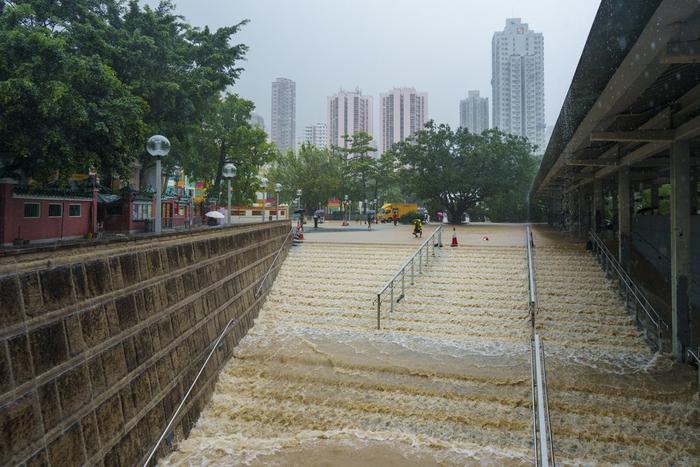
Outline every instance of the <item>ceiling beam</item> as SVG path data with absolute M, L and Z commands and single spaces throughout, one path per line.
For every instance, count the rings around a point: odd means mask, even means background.
M 580 159 L 578 160 L 571 160 L 566 162 L 566 165 L 571 166 L 597 166 L 601 167 L 618 165 L 617 160 L 589 159 Z
M 692 41 L 674 42 L 668 42 L 665 53 L 661 58 L 661 63 L 668 64 L 677 64 L 700 63 L 700 41 L 696 40 L 690 40 Z
M 672 130 L 633 130 L 631 131 L 603 131 L 591 132 L 590 137 L 590 142 L 601 141 L 626 142 L 672 142 L 675 138 L 675 132 Z

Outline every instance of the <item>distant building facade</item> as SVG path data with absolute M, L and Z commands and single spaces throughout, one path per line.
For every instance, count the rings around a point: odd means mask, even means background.
M 505 30 L 494 33 L 492 41 L 492 84 L 493 126 L 505 132 L 526 137 L 534 144 L 538 145 L 540 153 L 544 150 L 545 121 L 544 116 L 544 44 L 543 35 L 530 30 L 527 23 L 522 23 L 520 18 L 511 18 L 506 20 Z
M 272 142 L 276 144 L 280 150 L 285 151 L 289 149 L 294 149 L 296 138 L 296 86 L 294 81 L 286 78 L 277 78 L 272 84 L 271 126 L 270 137 Z
M 251 126 L 256 127 L 263 128 L 261 129 L 265 130 L 265 125 L 264 118 L 260 115 L 256 113 L 252 113 L 249 122 Z
M 328 131 L 326 123 L 315 123 L 317 124 L 305 126 L 304 133 L 302 140 L 302 143 L 307 143 L 316 147 L 320 149 L 324 149 L 328 147 Z
M 371 96 L 362 95 L 359 89 L 354 92 L 347 92 L 342 90 L 338 93 L 327 98 L 327 121 L 328 145 L 333 146 L 346 147 L 345 135 L 351 136 L 358 132 L 363 131 L 371 135 L 373 134 L 373 100 Z
M 472 133 L 479 134 L 489 128 L 489 99 L 481 97 L 479 91 L 468 91 L 468 98 L 460 101 L 460 126 L 467 129 Z
M 412 135 L 423 127 L 427 121 L 428 93 L 419 93 L 413 88 L 404 88 L 395 88 L 388 92 L 380 95 L 380 145 L 379 150 L 381 154 L 391 148 L 393 144 L 400 142 Z

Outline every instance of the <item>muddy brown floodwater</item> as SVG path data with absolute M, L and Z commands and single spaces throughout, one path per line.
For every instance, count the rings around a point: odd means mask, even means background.
M 458 229 L 465 242 L 458 249 L 444 248 L 392 313 L 382 313 L 382 330 L 377 332 L 374 294 L 416 247 L 403 241 L 389 246 L 390 233 L 361 233 L 363 241 L 351 243 L 308 243 L 292 249 L 254 326 L 220 376 L 214 395 L 187 439 L 161 463 L 179 465 L 485 465 L 530 465 L 532 461 L 529 349 L 530 326 L 527 317 L 527 269 L 522 226 L 482 225 Z M 538 326 L 546 347 L 555 454 L 560 464 L 697 465 L 700 461 L 700 424 L 694 374 L 688 367 L 672 365 L 668 356 L 650 352 L 601 270 L 580 243 L 567 243 L 560 235 L 540 229 L 537 233 L 536 264 L 540 306 Z M 371 244 L 369 235 L 380 235 L 384 244 Z

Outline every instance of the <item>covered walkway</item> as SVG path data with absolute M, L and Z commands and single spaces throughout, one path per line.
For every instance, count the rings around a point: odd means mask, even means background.
M 635 3 L 633 8 L 619 8 L 619 2 L 603 1 L 596 17 L 530 195 L 546 212 L 548 222 L 583 238 L 595 231 L 615 253 L 619 262 L 646 291 L 671 329 L 667 343 L 677 361 L 684 361 L 700 344 L 700 229 L 698 177 L 700 162 L 700 3 L 686 0 L 644 0 Z

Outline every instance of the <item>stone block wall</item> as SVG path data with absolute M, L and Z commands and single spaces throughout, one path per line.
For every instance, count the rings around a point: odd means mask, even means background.
M 57 259 L 49 263 L 15 257 L 11 272 L 7 267 L 0 273 L 0 464 L 51 465 L 134 465 L 143 462 L 185 394 L 217 338 L 229 321 L 233 321 L 181 412 L 172 433 L 160 447 L 156 458 L 167 452 L 173 439 L 186 436 L 212 393 L 218 371 L 253 323 L 266 294 L 266 286 L 258 297 L 255 292 L 281 246 L 286 243 L 273 268 L 272 277 L 285 258 L 289 222 L 272 222 L 263 224 L 134 241 L 126 245 L 104 245 L 85 254 L 54 255 Z

